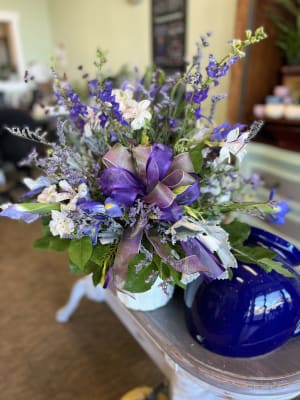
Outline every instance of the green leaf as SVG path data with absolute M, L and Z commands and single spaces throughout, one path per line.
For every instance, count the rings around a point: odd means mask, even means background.
M 58 237 L 51 237 L 50 243 L 49 246 L 49 250 L 53 250 L 55 251 L 62 252 L 67 250 L 71 242 L 71 240 L 69 239 L 62 239 Z
M 60 204 L 54 203 L 21 203 L 23 204 L 18 204 L 23 210 L 34 213 L 40 214 L 44 214 L 48 213 L 53 210 L 60 210 Z
M 237 257 L 239 261 L 247 263 L 248 262 L 253 263 L 257 263 L 259 260 L 264 259 L 270 259 L 274 258 L 277 254 L 273 251 L 259 246 L 245 246 L 237 244 L 236 243 L 233 247 L 234 252 L 237 254 Z
M 223 224 L 222 227 L 229 235 L 229 240 L 231 244 L 233 247 L 238 243 L 242 243 L 246 240 L 247 240 L 249 236 L 251 231 L 251 227 L 247 224 L 241 222 L 237 220 L 235 220 L 229 224 Z
M 137 293 L 145 292 L 150 289 L 154 282 L 153 280 L 146 282 L 146 281 L 155 270 L 156 270 L 155 265 L 153 262 L 148 265 L 143 267 L 140 271 L 136 272 L 136 265 L 140 262 L 145 258 L 143 254 L 138 254 L 133 258 L 129 264 L 127 277 L 124 285 L 124 289 L 130 292 Z
M 82 275 L 83 272 L 81 268 L 76 265 L 75 265 L 71 263 L 70 262 L 69 269 L 70 267 L 70 272 L 75 275 Z
M 83 269 L 85 265 L 89 260 L 92 254 L 93 249 L 91 241 L 89 237 L 85 236 L 80 239 L 71 240 L 71 242 L 69 248 L 69 254 L 71 262 L 83 270 Z
M 281 262 L 275 261 L 272 259 L 277 255 L 272 250 L 257 246 L 251 247 L 240 245 L 239 247 L 238 245 L 232 249 L 235 256 L 241 262 L 255 264 L 259 266 L 267 272 L 275 271 L 278 273 L 287 277 L 295 277 L 295 275 L 283 266 Z
M 201 143 L 189 150 L 189 154 L 194 167 L 196 173 L 199 173 L 202 167 L 203 163 L 202 151 L 205 145 L 202 143 Z
M 65 251 L 69 247 L 70 241 L 69 239 L 62 239 L 58 237 L 55 237 L 48 235 L 36 240 L 33 245 L 34 248 L 39 249 L 43 249 L 57 251 L 61 252 Z
M 91 256 L 90 260 L 94 263 L 98 265 L 103 265 L 106 258 L 110 256 L 110 254 L 112 251 L 112 246 L 110 245 L 105 245 L 97 244 L 97 245 L 93 247 L 92 255 Z
M 50 236 L 47 236 L 40 238 L 36 240 L 33 244 L 33 248 L 38 249 L 49 249 L 49 246 L 51 238 Z
M 265 258 L 259 260 L 259 265 L 265 265 L 267 269 L 273 270 L 282 275 L 286 277 L 293 278 L 294 278 L 297 276 L 294 274 L 289 270 L 283 266 L 280 262 L 272 260 Z

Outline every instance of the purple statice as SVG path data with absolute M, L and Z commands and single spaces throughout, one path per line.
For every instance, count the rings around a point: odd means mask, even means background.
M 159 272 L 157 271 L 153 271 L 148 277 L 145 281 L 145 283 L 155 282 L 159 274 Z
M 142 245 L 141 245 L 140 249 L 140 253 L 144 255 L 144 257 L 140 262 L 135 265 L 135 269 L 137 273 L 141 271 L 144 267 L 148 266 L 152 261 L 153 257 L 153 254 Z

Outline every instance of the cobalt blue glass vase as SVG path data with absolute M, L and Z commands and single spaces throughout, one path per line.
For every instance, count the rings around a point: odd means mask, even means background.
M 282 262 L 286 268 L 295 274 L 295 278 L 288 278 L 274 271 L 267 273 L 261 268 L 254 264 L 239 263 L 238 269 L 233 270 L 233 278 L 229 280 L 215 280 L 209 283 L 197 280 L 188 285 L 185 294 L 185 312 L 188 329 L 193 337 L 203 346 L 209 350 L 222 355 L 234 357 L 254 357 L 272 351 L 290 339 L 300 333 L 300 276 L 293 267 L 300 265 L 300 252 L 294 245 L 275 235 L 257 228 L 252 228 L 251 234 L 247 244 L 271 248 L 277 255 L 275 259 Z

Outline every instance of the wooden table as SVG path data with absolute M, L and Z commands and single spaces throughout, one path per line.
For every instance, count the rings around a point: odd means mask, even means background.
M 112 292 L 106 291 L 106 302 L 122 322 L 169 380 L 171 387 L 171 400 L 179 400 L 256 399 L 291 399 L 300 394 L 300 338 L 291 340 L 286 344 L 277 350 L 264 356 L 245 359 L 224 357 L 210 352 L 200 346 L 188 333 L 184 319 L 183 296 L 181 291 L 177 292 L 175 296 L 166 307 L 150 312 L 131 311 L 124 306 Z

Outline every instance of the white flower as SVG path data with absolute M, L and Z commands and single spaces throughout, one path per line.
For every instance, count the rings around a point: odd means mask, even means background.
M 135 101 L 137 100 L 132 99 L 133 93 L 131 90 L 126 90 L 124 91 L 116 89 L 112 91 L 112 92 L 120 106 L 120 110 L 123 116 L 126 121 L 131 121 L 131 126 L 133 130 L 141 129 L 145 124 L 146 120 L 150 120 L 152 116 L 148 109 L 150 105 L 150 100 L 143 100 L 140 102 Z
M 186 219 L 182 218 L 182 219 L 175 223 L 170 229 L 170 233 L 175 236 L 176 240 L 180 240 L 185 241 L 192 237 L 198 238 L 212 253 L 216 252 L 218 255 L 225 269 L 230 268 L 237 268 L 237 262 L 230 250 L 229 235 L 223 228 L 216 224 L 203 223 L 190 219 Z
M 245 147 L 247 143 L 247 140 L 249 136 L 249 131 L 245 132 L 240 135 L 239 128 L 236 128 L 229 132 L 225 142 L 222 147 L 220 151 L 220 153 L 218 161 L 221 162 L 228 160 L 230 163 L 230 154 L 231 154 L 237 157 L 238 161 L 240 162 L 245 155 L 246 153 Z
M 52 218 L 49 224 L 49 227 L 51 232 L 53 236 L 59 236 L 62 238 L 66 235 L 71 234 L 74 230 L 75 228 L 74 223 L 71 218 L 67 217 L 68 216 L 64 213 L 59 211 L 52 210 L 51 213 Z
M 85 137 L 90 137 L 93 135 L 93 131 L 97 131 L 100 129 L 99 112 L 97 112 L 95 113 L 92 107 L 87 107 L 87 112 L 86 121 L 84 125 L 84 132 L 83 132 Z
M 152 115 L 151 114 L 147 109 L 150 105 L 150 101 L 148 100 L 144 100 L 136 104 L 135 115 L 133 121 L 131 122 L 131 126 L 133 130 L 136 130 L 141 128 L 145 125 L 146 121 L 147 120 L 151 120 Z
M 76 209 L 77 203 L 80 198 L 83 198 L 87 196 L 88 194 L 88 188 L 86 184 L 84 183 L 83 183 L 79 185 L 77 194 L 71 187 L 72 191 L 72 197 L 70 197 L 70 200 L 68 204 L 63 204 L 61 205 L 61 209 L 67 211 L 75 211 Z
M 56 189 L 56 185 L 51 185 L 47 187 L 38 195 L 37 200 L 40 203 L 56 203 L 67 200 L 73 197 L 71 193 L 67 191 L 60 193 L 58 193 Z
M 112 91 L 112 95 L 116 96 L 115 97 L 116 102 L 119 103 L 119 108 L 122 113 L 126 110 L 128 106 L 128 102 L 132 100 L 133 95 L 133 91 L 131 90 L 127 90 L 113 89 Z
M 44 186 L 49 186 L 51 182 L 50 181 L 49 179 L 43 176 L 41 176 L 36 179 L 35 180 L 28 177 L 23 178 L 23 182 L 30 190 L 34 190 L 40 188 Z

